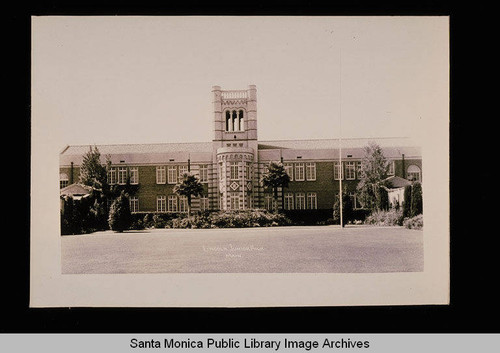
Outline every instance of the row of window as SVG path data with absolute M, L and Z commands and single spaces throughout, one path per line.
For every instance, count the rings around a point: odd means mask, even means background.
M 127 178 L 130 178 L 130 184 L 134 184 L 134 185 L 139 183 L 139 174 L 138 167 L 113 167 L 108 170 L 107 176 L 107 180 L 108 184 L 112 185 L 117 184 L 123 185 L 127 183 Z
M 252 179 L 252 172 L 251 163 L 247 162 L 244 163 L 244 165 L 240 165 L 240 163 L 236 162 L 230 162 L 229 165 L 229 174 L 230 180 L 239 180 L 240 178 L 240 168 L 242 168 L 244 180 L 248 180 Z M 221 180 L 222 180 L 225 175 L 224 170 L 223 164 L 219 162 L 219 176 Z
M 284 210 L 294 210 L 317 209 L 317 192 L 309 192 L 305 193 L 301 192 L 294 193 L 288 192 L 284 194 Z M 265 196 L 265 209 L 273 209 L 275 201 L 269 196 Z
M 316 181 L 316 162 L 298 162 L 296 163 L 284 163 L 285 172 L 289 175 L 291 181 Z M 139 184 L 139 172 L 138 167 L 112 167 L 108 172 L 108 182 L 110 185 L 117 184 L 126 184 L 128 176 L 130 179 L 130 184 Z M 176 184 L 183 174 L 189 171 L 187 165 L 172 166 L 156 166 L 156 184 Z M 339 162 L 334 162 L 334 179 L 338 180 L 342 179 L 349 180 L 361 179 L 361 162 L 352 162 L 343 162 L 344 168 L 341 168 Z M 251 163 L 246 162 L 243 166 L 236 162 L 231 162 L 229 166 L 231 180 L 240 180 L 240 168 L 243 168 L 243 175 L 246 181 L 252 179 L 252 172 Z M 421 172 L 419 167 L 415 165 L 410 165 L 407 170 L 407 179 L 414 181 L 421 181 Z M 198 177 L 202 183 L 208 183 L 208 165 L 199 165 Z M 69 181 L 68 176 L 64 173 L 60 173 L 60 188 L 68 187 Z M 388 175 L 394 175 L 394 162 L 389 163 Z M 221 163 L 219 166 L 219 173 L 221 180 L 225 174 Z
M 158 195 L 156 201 L 156 212 L 179 212 L 183 213 L 188 211 L 188 204 L 186 196 L 168 195 Z M 200 210 L 204 211 L 209 209 L 209 200 L 207 196 L 200 196 L 199 199 L 199 204 Z

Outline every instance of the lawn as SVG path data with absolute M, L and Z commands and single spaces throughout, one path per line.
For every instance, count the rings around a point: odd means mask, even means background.
M 341 229 L 337 226 L 316 226 L 312 227 L 288 227 L 225 229 L 157 229 L 119 233 L 108 231 L 84 235 L 62 236 L 62 274 L 149 273 L 369 273 L 392 272 L 414 272 L 423 271 L 423 232 L 399 227 L 348 227 Z

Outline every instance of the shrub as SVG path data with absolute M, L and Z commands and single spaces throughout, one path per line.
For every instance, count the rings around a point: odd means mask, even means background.
M 126 194 L 122 192 L 119 197 L 117 197 L 111 206 L 109 213 L 109 217 L 108 221 L 111 229 L 118 232 L 122 232 L 130 227 L 132 220 L 132 218 L 130 210 L 129 199 Z
M 416 229 L 418 230 L 423 229 L 423 215 L 421 214 L 414 217 L 405 219 L 403 224 L 405 228 L 412 229 Z
M 375 211 L 365 219 L 365 224 L 377 225 L 382 226 L 399 226 L 403 225 L 403 215 L 402 211 L 393 209 L 386 211 Z

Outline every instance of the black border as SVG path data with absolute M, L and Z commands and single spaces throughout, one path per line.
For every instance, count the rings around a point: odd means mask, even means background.
M 4 235 L 2 263 L 4 272 L 1 299 L 4 307 L 0 316 L 0 333 L 277 333 L 487 333 L 500 332 L 496 315 L 498 308 L 498 290 L 494 287 L 497 265 L 495 237 L 491 224 L 496 222 L 494 207 L 484 208 L 476 206 L 492 203 L 491 196 L 480 188 L 497 183 L 492 168 L 475 168 L 476 163 L 491 163 L 496 150 L 493 145 L 495 131 L 488 125 L 498 114 L 486 109 L 487 91 L 485 83 L 496 63 L 487 61 L 494 47 L 492 10 L 487 4 L 460 2 L 452 6 L 449 2 L 427 1 L 390 3 L 354 1 L 331 4 L 309 1 L 275 2 L 263 1 L 245 2 L 234 8 L 219 2 L 184 1 L 174 5 L 142 3 L 127 4 L 102 1 L 95 4 L 88 2 L 75 4 L 61 1 L 40 1 L 33 5 L 16 4 L 6 19 L 6 58 L 12 60 L 4 70 L 13 77 L 7 91 L 11 110 L 5 118 L 20 136 L 4 150 L 9 166 L 6 188 L 14 194 L 8 196 L 9 206 L 5 212 L 7 223 L 14 223 Z M 450 16 L 451 86 L 450 162 L 451 188 L 451 305 L 405 306 L 208 309 L 204 308 L 183 309 L 117 308 L 75 308 L 29 309 L 30 160 L 30 19 L 32 15 L 300 15 L 317 16 L 340 15 L 415 15 Z M 467 177 L 469 168 L 477 173 L 474 181 Z M 24 146 L 23 154 L 17 149 L 20 141 Z M 15 221 L 10 219 L 9 213 L 16 213 Z

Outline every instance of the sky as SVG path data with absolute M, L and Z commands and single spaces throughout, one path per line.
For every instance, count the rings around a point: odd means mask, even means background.
M 448 17 L 125 17 L 48 16 L 32 18 L 32 101 L 33 117 L 50 125 L 50 132 L 63 146 L 70 145 L 212 141 L 213 134 L 212 86 L 219 85 L 223 90 L 246 89 L 252 84 L 257 85 L 258 140 L 275 140 L 365 137 L 410 137 L 423 140 L 436 119 L 448 119 L 449 90 Z

